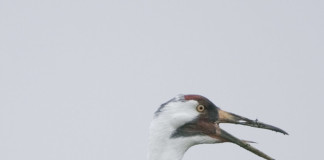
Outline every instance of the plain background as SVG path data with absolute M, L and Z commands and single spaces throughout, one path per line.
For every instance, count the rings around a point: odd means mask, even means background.
M 279 160 L 292 160 L 319 159 L 323 157 L 323 149 L 324 63 L 324 3 L 320 0 L 301 1 L 297 0 L 270 1 L 250 0 L 217 1 L 213 0 L 176 0 L 172 1 L 118 0 L 0 0 L 0 160 L 124 160 L 128 159 L 141 160 L 146 159 L 148 130 L 153 114 L 160 104 L 181 93 L 185 94 L 192 93 L 206 96 L 222 109 L 277 126 L 291 134 L 287 136 L 270 131 L 228 124 L 220 126 L 239 138 L 256 141 L 255 147 Z M 236 159 L 257 160 L 262 159 L 232 143 L 194 146 L 185 155 L 184 160 L 203 160 L 215 159 L 232 160 Z

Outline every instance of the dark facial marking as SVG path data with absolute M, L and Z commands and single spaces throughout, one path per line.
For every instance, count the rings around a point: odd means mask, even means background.
M 208 135 L 213 134 L 216 130 L 214 123 L 218 118 L 218 112 L 217 109 L 219 108 L 206 98 L 202 96 L 196 95 L 186 95 L 184 96 L 185 100 L 194 100 L 198 101 L 199 105 L 204 105 L 206 109 L 204 110 L 206 111 L 201 112 L 197 118 L 177 128 L 171 136 L 171 138 L 184 137 L 186 137 L 198 135 Z
M 197 121 L 195 120 L 185 124 L 177 129 L 171 136 L 171 138 L 186 137 L 194 136 L 199 135 L 210 135 L 215 134 L 216 130 L 215 125 L 214 127 L 213 123 L 209 123 L 204 121 Z

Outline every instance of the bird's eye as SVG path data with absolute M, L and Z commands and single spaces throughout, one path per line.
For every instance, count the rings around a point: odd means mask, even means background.
M 203 105 L 198 105 L 196 108 L 197 111 L 199 112 L 203 112 L 205 110 L 205 106 Z

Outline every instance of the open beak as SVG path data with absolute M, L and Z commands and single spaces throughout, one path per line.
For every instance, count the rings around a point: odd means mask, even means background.
M 255 154 L 268 160 L 272 160 L 274 159 L 262 152 L 248 144 L 248 141 L 241 140 L 233 136 L 219 127 L 219 123 L 230 123 L 244 125 L 259 128 L 271 130 L 277 132 L 284 133 L 282 134 L 288 135 L 288 133 L 281 129 L 277 127 L 260 122 L 256 120 L 251 120 L 247 118 L 231 113 L 227 112 L 224 111 L 219 109 L 218 112 L 218 121 L 216 121 L 215 125 L 216 129 L 216 133 L 215 138 L 219 138 L 224 142 L 231 142 L 236 144 L 254 153 Z

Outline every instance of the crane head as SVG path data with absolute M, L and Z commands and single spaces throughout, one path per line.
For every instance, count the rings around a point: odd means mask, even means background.
M 229 123 L 242 125 L 270 130 L 287 135 L 288 133 L 277 127 L 260 122 L 256 120 L 252 120 L 239 115 L 222 110 L 212 103 L 211 101 L 204 97 L 199 95 L 179 95 L 165 103 L 155 112 L 155 116 L 150 130 L 160 128 L 160 130 L 155 130 L 155 132 L 162 132 L 165 130 L 169 131 L 167 135 L 169 139 L 182 139 L 187 140 L 188 146 L 206 143 L 215 143 L 230 142 L 238 145 L 250 151 L 259 156 L 269 160 L 274 159 L 257 149 L 251 146 L 248 141 L 240 140 L 219 127 L 220 123 Z

